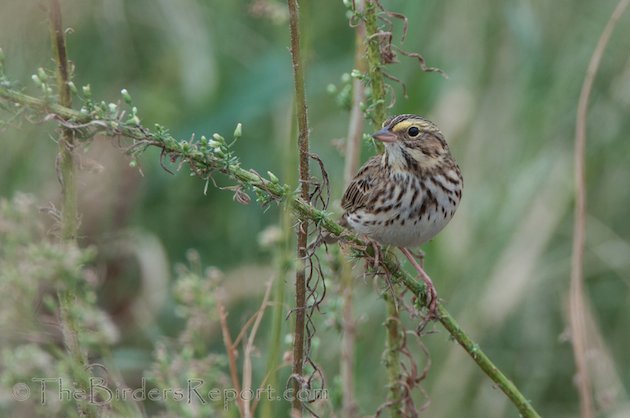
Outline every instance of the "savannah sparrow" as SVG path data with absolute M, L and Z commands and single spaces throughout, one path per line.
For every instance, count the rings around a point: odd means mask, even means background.
M 405 114 L 389 118 L 383 125 L 382 129 L 371 136 L 385 144 L 385 152 L 372 158 L 363 165 L 344 193 L 342 200 L 344 212 L 342 221 L 355 231 L 381 244 L 398 246 L 414 266 L 427 286 L 430 313 L 435 314 L 437 295 L 431 280 L 414 258 L 408 248 L 419 246 L 433 238 L 452 218 L 462 196 L 463 180 L 459 167 L 451 155 L 443 135 L 436 125 L 420 116 Z

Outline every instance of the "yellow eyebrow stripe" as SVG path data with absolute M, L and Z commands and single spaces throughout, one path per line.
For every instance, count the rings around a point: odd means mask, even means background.
M 410 120 L 406 120 L 400 122 L 395 125 L 392 129 L 393 132 L 398 133 L 404 131 L 405 131 L 411 126 L 417 123 L 416 121 Z
M 409 119 L 398 122 L 392 129 L 392 132 L 396 133 L 406 131 L 411 126 L 416 126 L 424 131 L 428 131 L 432 132 L 436 130 L 431 124 L 424 120 L 420 119 Z
M 411 126 L 416 126 L 422 130 L 428 130 L 432 131 L 431 125 L 426 122 L 426 121 L 418 119 L 408 119 L 410 120 L 405 120 L 398 123 L 392 128 L 393 132 L 397 133 L 405 131 Z

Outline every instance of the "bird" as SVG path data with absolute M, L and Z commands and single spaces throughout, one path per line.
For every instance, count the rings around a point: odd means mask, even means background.
M 361 167 L 344 192 L 341 203 L 343 211 L 341 222 L 352 230 L 381 245 L 396 246 L 412 264 L 426 285 L 429 311 L 431 315 L 436 316 L 437 292 L 430 278 L 411 253 L 410 248 L 418 247 L 432 239 L 450 222 L 462 198 L 463 180 L 461 170 L 453 157 L 443 134 L 437 125 L 423 117 L 412 114 L 401 114 L 389 118 L 382 124 L 382 129 L 372 134 L 373 138 L 384 143 L 384 152 L 371 158 Z

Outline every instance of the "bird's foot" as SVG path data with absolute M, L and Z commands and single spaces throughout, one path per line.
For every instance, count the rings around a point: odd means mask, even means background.
M 376 241 L 364 235 L 362 238 L 368 244 L 365 248 L 367 251 L 371 246 L 373 250 L 371 266 L 375 271 L 378 270 L 379 265 L 383 259 L 382 254 L 382 246 Z M 369 255 L 369 251 L 368 252 Z
M 430 278 L 425 274 L 425 277 L 422 278 L 425 283 L 426 287 L 427 299 L 427 303 L 429 315 L 428 319 L 438 319 L 437 308 L 437 304 L 438 298 L 436 290 Z M 424 280 L 426 276 L 429 280 Z
M 409 249 L 403 247 L 399 247 L 402 253 L 404 254 L 414 267 L 425 284 L 426 290 L 426 304 L 428 311 L 427 321 L 439 318 L 437 310 L 437 306 L 438 298 L 436 289 L 431 279 L 420 264 L 414 257 L 414 256 Z M 425 253 L 421 253 L 423 258 L 424 254 Z

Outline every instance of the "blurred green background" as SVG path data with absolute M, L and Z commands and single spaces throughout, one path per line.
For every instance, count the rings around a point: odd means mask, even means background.
M 382 1 L 388 9 L 407 15 L 409 26 L 404 49 L 421 52 L 431 66 L 441 67 L 450 77 L 420 72 L 416 62 L 403 56 L 387 70 L 407 84 L 408 99 L 394 83 L 397 99 L 389 113 L 418 113 L 436 122 L 444 132 L 465 176 L 464 199 L 453 221 L 427 248 L 426 266 L 449 310 L 545 417 L 575 417 L 578 413 L 575 368 L 566 328 L 574 194 L 572 157 L 577 101 L 589 58 L 616 2 L 578 0 Z M 63 0 L 64 24 L 69 27 L 68 48 L 77 87 L 89 83 L 96 100 L 118 101 L 121 87 L 129 89 L 144 125 L 159 123 L 181 138 L 217 132 L 229 137 L 237 122 L 243 123 L 243 137 L 235 147 L 244 167 L 273 172 L 284 180 L 296 174 L 286 168 L 292 109 L 292 84 L 286 4 L 280 1 Z M 266 280 L 275 275 L 270 250 L 258 244 L 261 231 L 278 224 L 282 210 L 273 205 L 265 212 L 253 201 L 248 207 L 234 203 L 231 192 L 210 187 L 204 196 L 204 183 L 185 174 L 171 175 L 160 168 L 158 153 L 150 151 L 139 161 L 143 174 L 129 166 L 129 159 L 109 141 L 97 138 L 81 158 L 80 193 L 81 243 L 98 247 L 97 266 L 104 279 L 98 299 L 121 332 L 111 354 L 129 384 L 149 367 L 156 340 L 180 333 L 183 322 L 176 317 L 170 292 L 174 264 L 185 260 L 188 249 L 197 249 L 203 263 L 221 269 L 234 334 L 259 305 Z M 600 417 L 630 416 L 630 330 L 630 13 L 625 13 L 608 45 L 593 89 L 587 125 L 588 233 L 585 260 L 586 289 L 599 349 L 590 352 Z M 343 189 L 343 156 L 336 145 L 346 134 L 349 115 L 326 90 L 331 83 L 341 86 L 341 77 L 354 66 L 354 31 L 349 27 L 342 1 L 302 1 L 312 148 L 325 162 L 331 181 L 333 200 L 338 200 Z M 427 417 L 517 417 L 517 412 L 439 325 L 435 333 L 423 338 L 433 360 L 431 371 L 423 386 L 431 400 Z M 21 122 L 0 129 L 0 196 L 10 197 L 21 191 L 34 195 L 39 205 L 59 204 L 53 124 Z M 0 46 L 6 54 L 6 75 L 33 90 L 30 77 L 38 67 L 52 67 L 46 13 L 37 1 L 3 0 L 0 6 Z M 373 414 L 385 397 L 385 370 L 380 361 L 384 338 L 384 305 L 370 279 L 357 279 L 354 311 L 358 321 L 355 364 L 356 393 L 362 415 Z M 339 315 L 338 296 L 332 291 L 322 305 L 314 357 L 323 367 L 333 391 L 338 370 L 340 333 L 331 323 Z M 259 335 L 256 379 L 260 380 L 267 351 L 265 340 L 270 324 L 267 318 Z M 152 316 L 138 320 L 130 307 L 152 293 Z M 211 329 L 211 350 L 224 351 L 219 327 Z M 400 43 L 401 24 L 395 21 L 395 42 Z M 374 151 L 365 143 L 363 160 Z M 217 175 L 218 186 L 231 185 Z

